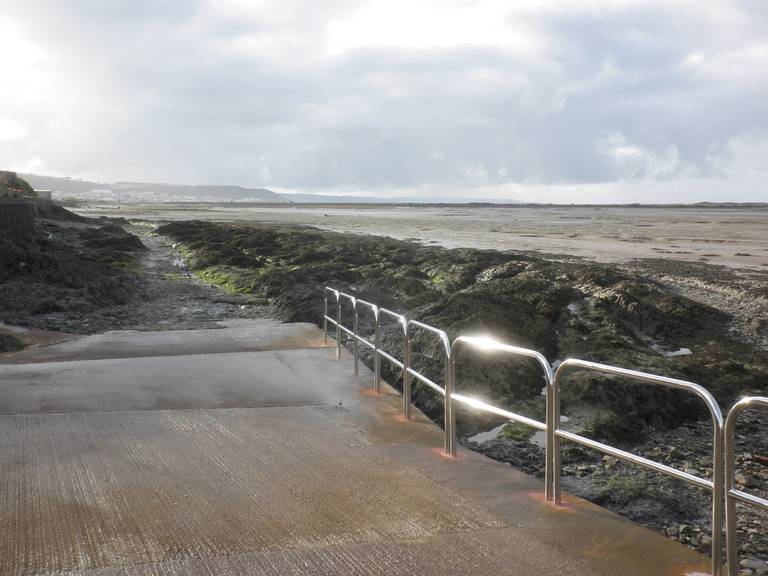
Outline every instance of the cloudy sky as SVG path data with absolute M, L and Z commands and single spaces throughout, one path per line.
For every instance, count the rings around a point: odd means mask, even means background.
M 768 3 L 764 0 L 498 0 L 0 0 L 0 168 L 94 179 L 236 184 L 306 192 L 513 198 L 551 202 L 767 201 L 768 193 Z

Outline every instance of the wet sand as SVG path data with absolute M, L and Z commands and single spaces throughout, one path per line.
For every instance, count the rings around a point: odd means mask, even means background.
M 212 204 L 123 205 L 94 204 L 77 209 L 78 213 L 89 216 L 122 216 L 129 219 L 239 221 L 307 224 L 334 231 L 382 235 L 451 247 L 468 247 L 568 255 L 603 262 L 626 262 L 640 258 L 658 258 L 707 263 L 757 270 L 768 269 L 768 207 L 691 207 L 509 206 L 420 206 L 315 205 L 275 206 Z

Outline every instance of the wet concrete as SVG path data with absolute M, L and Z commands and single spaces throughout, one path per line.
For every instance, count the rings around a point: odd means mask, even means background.
M 0 366 L 0 563 L 0 574 L 362 574 L 665 575 L 707 572 L 707 559 L 591 504 L 572 498 L 559 510 L 541 501 L 542 483 L 475 453 L 461 451 L 455 460 L 441 455 L 442 431 L 419 413 L 408 424 L 399 417 L 400 397 L 388 386 L 379 396 L 370 393 L 371 373 L 364 369 L 355 377 L 347 354 L 338 362 L 329 348 L 220 353 L 214 329 L 209 354 L 200 354 L 203 343 L 192 338 L 188 349 L 183 346 L 185 334 L 150 334 L 155 354 L 151 357 L 102 359 L 117 342 L 109 336 L 70 352 L 101 359 Z M 314 330 L 306 343 L 316 345 L 322 336 Z
M 50 346 L 27 349 L 12 354 L 0 355 L 0 363 L 51 362 L 90 359 L 103 359 L 151 356 L 170 356 L 188 354 L 213 353 L 319 347 L 323 345 L 322 335 L 314 325 L 305 323 L 286 324 L 273 320 L 233 320 L 221 321 L 215 329 L 202 329 L 147 331 L 125 330 L 79 337 L 68 335 L 67 341 Z

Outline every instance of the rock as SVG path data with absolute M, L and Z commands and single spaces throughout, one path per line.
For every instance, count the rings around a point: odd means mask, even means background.
M 668 454 L 668 458 L 671 460 L 676 461 L 684 460 L 687 456 L 682 450 L 676 447 L 672 447 Z
M 762 560 L 750 558 L 742 558 L 739 562 L 739 568 L 746 568 L 752 570 L 765 570 L 768 566 L 766 562 Z
M 740 485 L 746 487 L 753 488 L 757 488 L 761 487 L 763 483 L 761 479 L 755 475 L 743 473 L 736 473 L 735 476 L 735 482 Z
M 700 538 L 699 544 L 697 548 L 699 552 L 708 555 L 711 553 L 712 540 L 710 536 L 704 533 Z

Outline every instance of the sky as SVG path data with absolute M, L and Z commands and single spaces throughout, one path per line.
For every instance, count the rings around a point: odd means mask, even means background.
M 635 202 L 768 201 L 768 3 L 764 0 L 473 0 L 0 0 L 0 169 L 110 181 L 124 180 L 197 184 L 237 184 L 286 191 L 387 196 L 490 198 L 566 203 Z

